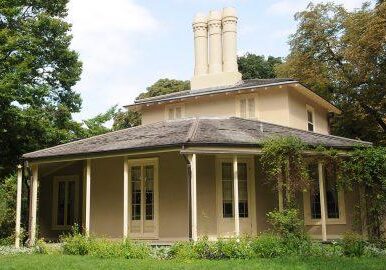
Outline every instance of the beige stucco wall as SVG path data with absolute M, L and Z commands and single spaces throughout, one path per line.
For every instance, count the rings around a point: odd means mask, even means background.
M 315 130 L 319 133 L 328 134 L 328 130 L 327 111 L 309 98 L 299 93 L 296 88 L 289 86 L 283 86 L 282 88 L 278 87 L 272 87 L 265 89 L 260 89 L 254 92 L 242 93 L 220 94 L 209 96 L 203 96 L 196 99 L 190 99 L 183 102 L 175 103 L 168 103 L 149 106 L 142 109 L 142 124 L 147 124 L 167 120 L 167 113 L 164 111 L 170 106 L 181 105 L 183 109 L 183 117 L 187 118 L 194 117 L 222 117 L 239 116 L 238 105 L 237 101 L 239 97 L 246 94 L 250 97 L 256 97 L 256 119 L 267 122 L 296 128 L 300 129 L 307 130 L 307 122 L 306 105 L 312 106 L 315 111 Z
M 312 107 L 314 110 L 314 124 L 315 132 L 325 134 L 329 133 L 328 121 L 327 116 L 328 118 L 328 112 L 319 105 L 314 102 L 298 92 L 295 88 L 290 88 L 288 92 L 289 94 L 289 126 L 300 129 L 307 130 L 307 114 L 306 109 L 307 105 Z

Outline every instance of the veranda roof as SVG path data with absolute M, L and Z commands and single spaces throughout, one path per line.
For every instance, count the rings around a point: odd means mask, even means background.
M 63 157 L 69 157 L 93 155 L 98 154 L 110 154 L 122 152 L 157 149 L 174 147 L 191 146 L 256 147 L 260 146 L 265 139 L 277 136 L 296 136 L 309 146 L 316 146 L 320 145 L 340 149 L 351 149 L 358 145 L 370 146 L 372 143 L 334 136 L 316 133 L 259 121 L 255 120 L 251 120 L 235 117 L 228 118 L 193 118 L 165 121 L 129 128 L 60 145 L 24 154 L 23 158 L 28 160 L 49 159 L 53 159 Z

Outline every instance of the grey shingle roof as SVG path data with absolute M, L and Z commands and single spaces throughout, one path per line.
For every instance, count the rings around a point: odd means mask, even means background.
M 293 79 L 285 78 L 274 78 L 272 79 L 256 79 L 244 80 L 234 85 L 217 87 L 208 88 L 192 90 L 187 90 L 168 94 L 159 96 L 141 99 L 135 101 L 134 105 L 144 104 L 149 103 L 175 99 L 196 96 L 205 95 L 224 92 L 235 91 L 240 89 L 244 89 L 258 87 L 263 87 L 272 85 L 276 85 L 292 83 L 296 83 L 297 81 Z
M 41 150 L 22 155 L 26 159 L 40 159 L 82 155 L 100 154 L 107 153 L 148 149 L 153 149 L 169 147 L 176 147 L 198 145 L 244 146 L 257 146 L 269 137 L 276 136 L 286 136 L 290 135 L 298 137 L 307 144 L 312 146 L 323 145 L 327 147 L 331 147 L 343 149 L 349 149 L 359 144 L 371 145 L 371 143 L 354 140 L 341 137 L 320 134 L 263 122 L 233 117 L 228 118 L 209 118 L 185 119 L 159 122 L 113 132 Z

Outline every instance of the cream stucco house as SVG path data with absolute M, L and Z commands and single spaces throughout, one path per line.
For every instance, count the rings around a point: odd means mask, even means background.
M 208 16 L 200 14 L 196 16 L 193 25 L 195 48 L 195 67 L 190 90 L 136 101 L 127 107 L 142 113 L 142 125 L 25 154 L 23 157 L 31 169 L 30 222 L 29 234 L 31 243 L 35 242 L 37 225 L 40 237 L 54 240 L 76 223 L 81 225 L 85 233 L 117 239 L 123 238 L 144 239 L 160 243 L 193 239 L 206 235 L 211 239 L 248 234 L 255 235 L 267 229 L 266 213 L 279 207 L 280 195 L 266 181 L 258 158 L 263 140 L 275 136 L 297 136 L 307 144 L 314 146 L 321 145 L 347 151 L 359 143 L 367 143 L 329 135 L 329 119 L 341 111 L 294 79 L 242 80 L 237 68 L 236 47 L 237 19 L 235 9 L 227 8 L 222 11 L 211 11 Z M 298 198 L 307 228 L 313 237 L 326 240 L 336 238 L 345 231 L 351 229 L 353 224 L 354 207 L 359 203 L 359 191 L 337 191 L 331 179 L 324 173 L 323 164 L 319 162 L 313 175 L 320 188 L 303 194 Z M 18 178 L 21 182 L 21 168 Z

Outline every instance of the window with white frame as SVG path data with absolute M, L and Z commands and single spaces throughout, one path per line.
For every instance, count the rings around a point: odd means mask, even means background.
M 313 132 L 315 131 L 315 125 L 314 109 L 310 106 L 307 105 L 306 107 L 307 119 L 307 130 Z
M 327 223 L 334 224 L 343 224 L 345 221 L 344 194 L 342 190 L 338 190 L 338 187 L 333 172 L 329 172 L 328 170 L 324 169 L 325 204 Z M 311 182 L 311 186 L 310 191 L 306 193 L 304 199 L 305 217 L 306 223 L 310 224 L 319 222 L 321 218 L 321 207 L 319 185 L 319 181 L 318 168 L 317 164 L 310 164 L 309 167 L 309 173 Z
M 236 104 L 239 117 L 249 119 L 255 119 L 256 117 L 256 99 L 254 95 L 241 95 L 235 100 L 237 100 L 237 104 Z
M 183 118 L 183 116 L 184 110 L 183 105 L 174 105 L 172 106 L 166 106 L 166 118 L 169 120 L 179 119 Z
M 79 195 L 78 176 L 74 175 L 72 176 L 63 176 L 55 177 L 53 183 L 53 216 L 52 214 L 53 228 L 56 229 L 67 229 L 71 228 L 74 224 L 78 222 L 78 209 Z

